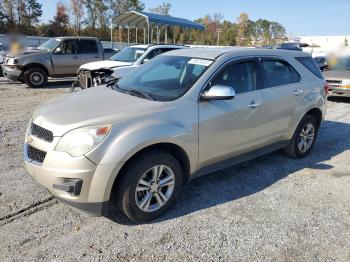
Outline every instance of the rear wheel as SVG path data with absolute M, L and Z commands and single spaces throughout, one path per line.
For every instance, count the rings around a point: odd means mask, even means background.
M 316 140 L 319 126 L 317 121 L 314 117 L 310 115 L 306 115 L 301 121 L 298 126 L 291 141 L 291 142 L 287 148 L 284 149 L 287 155 L 293 158 L 302 158 L 308 155 L 312 149 Z
M 29 87 L 34 88 L 40 88 L 46 86 L 48 78 L 47 73 L 43 70 L 40 68 L 30 68 L 24 72 L 24 81 Z
M 182 187 L 182 171 L 181 166 L 177 159 L 169 153 L 161 151 L 157 152 L 152 151 L 142 155 L 133 161 L 121 176 L 121 179 L 117 181 L 117 185 L 112 203 L 116 204 L 121 211 L 134 222 L 144 222 L 155 219 L 165 212 L 173 203 L 176 199 Z

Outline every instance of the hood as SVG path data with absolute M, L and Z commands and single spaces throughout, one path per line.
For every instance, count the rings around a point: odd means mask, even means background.
M 104 60 L 102 61 L 98 61 L 85 64 L 84 64 L 81 66 L 80 66 L 79 70 L 85 69 L 86 70 L 95 70 L 103 68 L 112 68 L 116 67 L 129 66 L 133 64 L 129 62 L 114 61 L 112 60 Z
M 165 103 L 143 99 L 116 91 L 103 86 L 99 86 L 60 97 L 50 101 L 37 108 L 33 117 L 33 122 L 38 125 L 54 132 L 54 136 L 61 136 L 71 130 L 79 127 L 103 124 L 110 124 L 135 117 L 139 117 L 150 113 L 162 110 Z
M 9 53 L 8 56 L 11 57 L 17 57 L 25 55 L 35 54 L 40 53 L 48 53 L 47 51 L 36 49 L 25 49 L 20 52 L 15 54 L 16 53 Z
M 331 71 L 327 71 L 323 72 L 324 78 L 327 80 L 350 80 L 350 70 L 329 70 Z

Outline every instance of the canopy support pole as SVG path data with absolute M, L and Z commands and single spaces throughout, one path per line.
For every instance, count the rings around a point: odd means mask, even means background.
M 165 32 L 165 44 L 167 44 L 167 31 L 168 27 L 166 25 Z
M 119 32 L 119 50 L 123 49 L 122 48 L 121 46 L 122 42 L 121 31 L 121 26 L 120 25 L 118 26 Z
M 176 43 L 176 26 L 174 26 L 173 29 L 173 39 L 174 37 L 173 41 L 175 45 Z
M 138 28 L 136 26 L 136 45 L 138 42 Z
M 130 29 L 128 25 L 127 29 L 128 41 L 128 46 L 130 46 Z
M 148 44 L 150 44 L 150 27 L 149 22 L 147 22 L 148 28 L 147 32 L 148 36 Z
M 144 26 L 143 30 L 144 44 L 146 44 L 146 29 Z
M 160 41 L 159 37 L 159 33 L 160 29 L 159 31 L 159 26 L 157 23 L 157 44 L 159 44 L 159 39 Z

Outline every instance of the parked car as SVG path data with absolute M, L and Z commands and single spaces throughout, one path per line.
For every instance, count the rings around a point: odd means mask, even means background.
M 81 88 L 87 88 L 103 84 L 109 80 L 109 76 L 113 74 L 117 78 L 125 77 L 128 74 L 141 65 L 160 54 L 177 49 L 185 48 L 184 46 L 178 45 L 156 45 L 152 44 L 150 45 L 135 45 L 128 47 L 124 48 L 121 52 L 117 53 L 107 60 L 88 63 L 81 66 L 78 71 L 78 81 Z
M 343 96 L 350 97 L 350 56 L 346 56 L 344 57 L 338 58 L 336 63 L 330 67 L 328 71 L 324 72 L 323 73 L 324 76 L 326 80 L 329 85 L 329 96 Z
M 325 81 L 311 55 L 301 52 L 258 49 L 193 48 L 173 51 L 161 55 L 136 70 L 130 75 L 120 80 L 111 88 L 100 86 L 58 98 L 37 108 L 29 125 L 25 140 L 25 164 L 28 171 L 35 179 L 59 199 L 79 209 L 94 215 L 100 215 L 106 202 L 116 206 L 133 221 L 140 222 L 154 219 L 166 211 L 178 197 L 183 186 L 192 179 L 282 148 L 292 158 L 302 158 L 308 155 L 314 146 L 320 125 L 326 113 L 326 96 Z
M 34 88 L 43 87 L 46 85 L 48 77 L 60 77 L 75 76 L 80 65 L 93 61 L 109 58 L 104 52 L 101 43 L 97 38 L 89 37 L 59 37 L 57 38 L 52 38 L 35 49 L 27 49 L 16 55 L 9 54 L 6 58 L 3 66 L 4 76 L 14 81 L 24 82 L 30 87 Z
M 324 56 L 317 56 L 315 57 L 314 58 L 314 59 L 316 62 L 321 71 L 325 71 L 328 70 L 328 64 L 326 60 L 326 57 Z

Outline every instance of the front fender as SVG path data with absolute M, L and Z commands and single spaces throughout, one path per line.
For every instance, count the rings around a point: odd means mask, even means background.
M 197 167 L 198 159 L 198 134 L 196 128 L 192 126 L 184 126 L 179 124 L 163 121 L 148 121 L 147 123 L 140 121 L 131 126 L 127 123 L 122 125 L 118 124 L 118 127 L 113 127 L 111 133 L 101 146 L 91 152 L 87 157 L 92 161 L 98 164 L 100 168 L 106 167 L 109 171 L 102 176 L 97 177 L 93 177 L 92 184 L 92 188 L 98 188 L 103 190 L 98 193 L 100 198 L 103 196 L 104 201 L 108 201 L 109 199 L 113 184 L 123 164 L 138 152 L 152 145 L 163 143 L 171 143 L 182 148 L 189 158 L 190 166 L 190 172 L 193 173 Z

